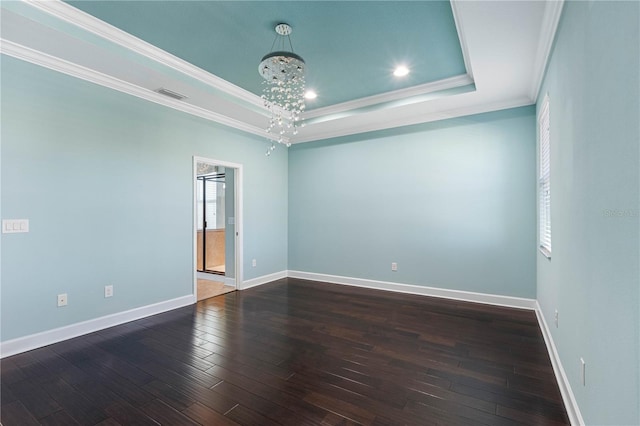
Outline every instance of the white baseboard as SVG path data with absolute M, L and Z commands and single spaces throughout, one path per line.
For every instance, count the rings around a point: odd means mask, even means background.
M 575 426 L 585 424 L 561 361 L 538 301 L 533 299 L 521 298 L 413 285 L 298 271 L 281 271 L 247 280 L 242 285 L 243 290 L 288 277 L 404 293 L 436 297 L 509 307 L 534 310 L 545 341 L 555 375 L 571 424 Z M 0 342 L 0 358 L 3 358 L 83 335 L 121 324 L 189 305 L 196 302 L 194 295 L 188 295 L 170 300 L 125 311 L 3 342 Z
M 243 290 L 264 284 L 280 279 L 288 277 L 288 271 L 285 270 L 274 273 L 254 278 L 243 282 L 239 289 Z
M 0 359 L 21 353 L 90 333 L 114 326 L 196 303 L 195 295 L 188 295 L 182 297 L 113 314 L 38 333 L 6 341 L 0 343 Z M 242 289 L 246 289 L 267 283 L 287 276 L 287 271 L 282 271 L 266 275 L 243 282 Z M 235 286 L 237 280 L 220 276 L 222 282 Z
M 195 303 L 195 295 L 188 295 L 177 298 L 97 318 L 50 330 L 2 342 L 0 342 L 0 358 L 3 358 L 76 337 L 135 320 L 161 313 Z
M 225 277 L 224 280 L 224 285 L 235 287 L 236 287 L 236 280 L 235 278 Z
M 546 345 L 555 375 L 571 425 L 576 426 L 585 424 L 578 405 L 567 377 L 561 362 L 551 334 L 538 301 L 535 301 L 535 311 Z
M 464 291 L 414 285 L 390 282 L 330 275 L 297 271 L 288 271 L 288 277 L 333 283 L 375 289 L 420 295 L 444 298 L 457 300 L 524 309 L 534 310 L 536 305 L 536 299 L 531 299 Z
M 471 292 L 419 286 L 406 284 L 330 275 L 297 271 L 288 271 L 288 277 L 375 289 L 458 300 L 509 307 L 534 310 L 549 354 L 553 369 L 571 425 L 576 426 L 581 426 L 585 424 L 578 405 L 561 362 L 550 332 L 537 300 L 531 299 Z

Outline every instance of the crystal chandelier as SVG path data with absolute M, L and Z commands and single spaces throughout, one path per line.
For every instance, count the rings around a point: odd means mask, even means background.
M 305 108 L 305 62 L 302 57 L 294 53 L 290 36 L 292 30 L 291 26 L 285 23 L 276 25 L 275 30 L 277 34 L 272 46 L 271 52 L 264 56 L 259 65 L 259 73 L 264 78 L 262 99 L 270 115 L 269 125 L 266 130 L 272 142 L 266 153 L 268 157 L 275 148 L 275 141 L 290 147 L 289 136 L 298 134 L 298 128 L 305 126 L 300 117 Z M 276 51 L 272 50 L 280 40 L 280 50 Z M 290 51 L 286 50 L 285 41 L 288 41 Z

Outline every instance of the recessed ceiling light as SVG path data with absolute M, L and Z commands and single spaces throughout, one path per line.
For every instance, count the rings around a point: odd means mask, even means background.
M 397 67 L 396 68 L 393 73 L 394 76 L 398 77 L 402 77 L 408 75 L 410 71 L 409 70 L 406 66 L 402 65 Z
M 305 96 L 304 94 L 305 99 L 311 100 L 317 98 L 317 94 L 316 92 L 312 90 L 308 90 L 307 92 L 306 90 Z

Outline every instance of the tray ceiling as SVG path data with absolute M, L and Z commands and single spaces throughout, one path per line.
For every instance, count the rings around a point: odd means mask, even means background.
M 2 3 L 2 53 L 264 137 L 268 115 L 259 97 L 261 80 L 256 68 L 260 58 L 270 50 L 275 36 L 273 26 L 284 20 L 293 26 L 293 49 L 306 59 L 309 71 L 308 84 L 320 94 L 305 115 L 306 126 L 292 142 L 297 143 L 412 124 L 525 105 L 534 104 L 563 4 L 559 1 L 452 1 L 379 2 L 291 1 L 282 2 L 208 1 L 90 1 L 65 3 L 57 0 L 44 2 L 16 1 Z M 392 77 L 392 69 L 399 63 L 406 63 L 412 71 L 404 80 Z M 184 100 L 171 99 L 155 92 L 162 87 L 186 96 Z

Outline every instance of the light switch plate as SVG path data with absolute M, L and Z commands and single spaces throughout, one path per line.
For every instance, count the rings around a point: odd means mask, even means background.
M 2 233 L 29 233 L 29 219 L 2 219 Z

